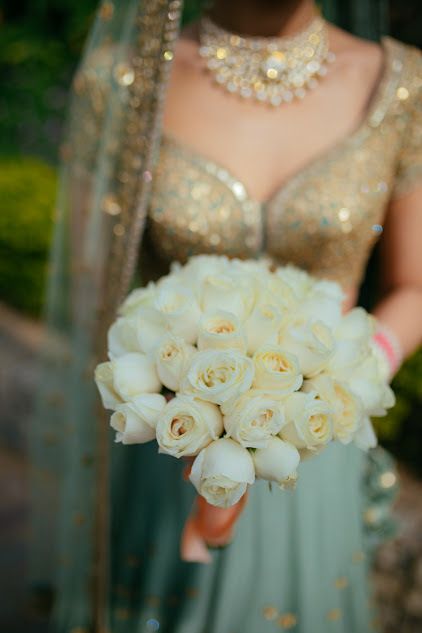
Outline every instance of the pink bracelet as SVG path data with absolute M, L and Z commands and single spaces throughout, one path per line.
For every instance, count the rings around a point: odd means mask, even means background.
M 373 339 L 384 356 L 388 364 L 390 371 L 390 378 L 393 377 L 401 365 L 403 360 L 403 352 L 399 340 L 390 328 L 378 322 L 375 334 L 374 334 Z

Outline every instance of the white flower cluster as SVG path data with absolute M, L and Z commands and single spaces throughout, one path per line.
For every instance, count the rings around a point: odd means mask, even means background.
M 372 342 L 374 319 L 360 307 L 341 315 L 342 291 L 337 283 L 316 279 L 294 267 L 282 267 L 272 272 L 264 261 L 239 261 L 220 256 L 196 256 L 184 266 L 174 265 L 170 274 L 144 288 L 134 290 L 124 302 L 108 335 L 109 361 L 97 366 L 95 377 L 105 408 L 112 410 L 111 425 L 116 431 L 116 441 L 126 444 L 141 443 L 156 439 L 160 452 L 174 456 L 194 458 L 190 479 L 199 493 L 212 505 L 227 507 L 237 502 L 256 478 L 266 479 L 284 488 L 294 485 L 300 460 L 319 452 L 333 439 L 347 444 L 353 441 L 364 450 L 377 443 L 369 417 L 383 415 L 395 400 L 387 381 L 386 372 Z M 164 388 L 175 394 L 169 401 L 163 394 Z

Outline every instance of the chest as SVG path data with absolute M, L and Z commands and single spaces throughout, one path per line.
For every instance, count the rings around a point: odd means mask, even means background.
M 164 128 L 198 153 L 203 153 L 214 162 L 224 166 L 246 186 L 251 197 L 262 202 L 268 200 L 281 185 L 312 160 L 326 152 L 355 130 L 363 119 L 368 99 L 367 83 L 354 68 L 347 67 L 345 71 L 335 70 L 325 78 L 322 87 L 308 93 L 303 101 L 298 100 L 286 106 L 273 108 L 248 100 L 227 96 L 223 88 L 215 87 L 207 74 L 189 66 L 176 63 L 173 69 L 164 112 Z
M 279 263 L 292 263 L 320 276 L 336 279 L 348 287 L 358 284 L 369 252 L 382 231 L 382 222 L 393 185 L 400 137 L 398 128 L 390 123 L 383 129 L 366 127 L 296 173 L 264 204 L 253 199 L 242 182 L 226 169 L 167 136 L 163 140 L 150 209 L 150 229 L 156 250 L 166 258 L 184 260 L 193 254 L 215 252 L 243 258 L 254 257 L 264 252 Z

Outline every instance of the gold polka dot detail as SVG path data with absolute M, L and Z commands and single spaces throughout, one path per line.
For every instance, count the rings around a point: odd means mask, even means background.
M 116 609 L 116 618 L 120 620 L 125 620 L 129 619 L 130 615 L 130 611 L 128 609 L 124 608 L 120 608 Z
M 352 562 L 355 563 L 360 563 L 364 561 L 365 557 L 365 556 L 364 552 L 360 551 L 357 551 L 353 553 L 352 558 Z
M 275 606 L 271 605 L 268 605 L 264 607 L 263 612 L 263 618 L 269 621 L 273 621 L 276 620 L 279 614 L 278 610 Z
M 340 620 L 342 616 L 342 612 L 341 609 L 337 608 L 333 608 L 335 609 L 331 609 L 327 614 L 327 620 L 332 621 L 336 621 Z
M 341 576 L 336 579 L 334 583 L 335 588 L 341 590 L 345 589 L 348 585 L 348 580 L 345 576 Z
M 102 4 L 100 8 L 99 13 L 100 18 L 104 21 L 109 21 L 113 17 L 114 11 L 114 6 L 112 2 L 108 1 L 107 1 Z
M 159 606 L 161 601 L 159 596 L 151 595 L 149 596 L 147 596 L 145 600 L 146 604 L 151 607 L 156 608 Z
M 297 623 L 297 617 L 292 613 L 285 613 L 280 616 L 277 621 L 278 626 L 286 630 L 291 629 L 295 627 Z
M 142 560 L 138 557 L 134 555 L 128 555 L 126 561 L 128 566 L 133 567 L 137 567 L 140 565 L 141 561 Z
M 73 517 L 73 521 L 76 526 L 80 526 L 84 525 L 86 521 L 86 517 L 81 513 L 80 512 L 76 512 Z

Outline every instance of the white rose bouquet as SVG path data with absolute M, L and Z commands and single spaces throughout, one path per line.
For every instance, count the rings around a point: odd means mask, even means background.
M 319 453 L 333 439 L 345 444 L 355 442 L 362 450 L 376 445 L 376 439 L 370 420 L 371 416 L 382 416 L 394 402 L 384 366 L 373 342 L 375 320 L 361 308 L 355 308 L 345 315 L 341 313 L 342 291 L 337 283 L 317 279 L 291 266 L 271 270 L 267 262 L 231 260 L 223 256 L 196 256 L 185 265 L 174 264 L 170 273 L 157 282 L 133 291 L 124 302 L 108 334 L 109 361 L 96 366 L 95 378 L 104 406 L 112 411 L 110 423 L 116 433 L 116 442 L 131 444 L 156 440 L 160 452 L 193 461 L 189 477 L 199 494 L 211 505 L 226 509 L 237 504 L 257 478 L 269 481 L 284 489 L 295 484 L 301 459 Z

